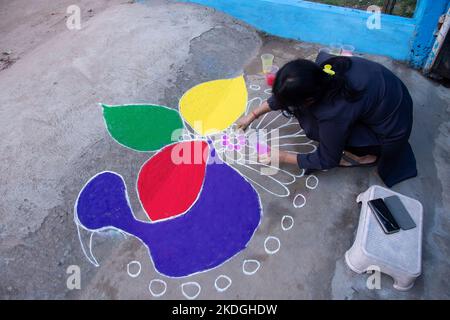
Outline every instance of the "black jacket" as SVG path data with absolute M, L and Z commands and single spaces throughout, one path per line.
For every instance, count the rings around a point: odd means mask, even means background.
M 381 154 L 378 168 L 381 177 L 389 187 L 403 180 L 417 175 L 415 158 L 408 141 L 412 129 L 413 117 L 413 104 L 410 94 L 402 81 L 389 70 L 380 64 L 358 57 L 352 57 L 352 67 L 346 74 L 351 84 L 356 89 L 364 91 L 360 100 L 350 103 L 341 98 L 336 98 L 332 101 L 324 101 L 312 107 L 304 107 L 296 108 L 295 115 L 307 136 L 311 139 L 320 142 L 317 151 L 309 154 L 298 154 L 298 160 L 300 168 L 320 170 L 329 169 L 338 166 L 345 148 L 352 147 L 381 146 Z M 270 107 L 274 110 L 281 109 L 273 95 L 268 101 Z M 333 56 L 321 52 L 318 57 L 316 62 L 320 64 Z

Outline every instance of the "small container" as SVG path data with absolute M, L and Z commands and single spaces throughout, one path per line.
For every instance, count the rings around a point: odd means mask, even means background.
M 353 55 L 355 51 L 355 47 L 351 45 L 344 45 L 342 48 L 341 56 L 345 56 L 349 57 L 353 56 Z
M 262 56 L 261 54 L 262 65 L 262 69 L 264 74 L 270 73 L 272 69 L 274 60 L 274 55 L 270 54 L 263 54 Z
M 275 73 L 267 73 L 266 76 L 266 82 L 268 86 L 273 87 L 275 81 L 276 75 Z
M 278 72 L 279 69 L 280 68 L 274 65 L 273 65 L 270 72 L 268 73 L 266 73 L 266 82 L 268 86 L 273 87 L 273 85 L 275 81 L 277 72 Z
M 330 46 L 330 54 L 339 56 L 342 53 L 343 45 L 339 43 L 332 43 Z

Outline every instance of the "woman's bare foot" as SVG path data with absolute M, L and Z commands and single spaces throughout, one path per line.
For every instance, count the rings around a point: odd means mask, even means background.
M 344 151 L 345 156 L 353 160 L 362 165 L 366 165 L 373 164 L 377 161 L 377 157 L 373 155 L 368 155 L 359 157 L 347 151 Z M 343 158 L 342 158 L 340 162 L 340 165 L 346 167 L 350 167 L 355 166 L 355 165 L 351 163 Z

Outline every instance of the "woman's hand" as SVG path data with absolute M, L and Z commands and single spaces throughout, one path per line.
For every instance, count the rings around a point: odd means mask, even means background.
M 279 163 L 292 164 L 298 164 L 297 157 L 297 155 L 295 154 L 290 153 L 282 151 L 278 151 L 278 161 Z M 268 165 L 272 163 L 272 155 L 269 151 L 269 153 L 261 154 L 258 157 L 258 162 L 262 164 Z
M 297 154 L 290 153 L 282 151 L 279 151 L 279 161 L 280 163 L 291 164 L 298 164 L 297 155 Z
M 273 110 L 271 110 L 267 101 L 264 101 L 260 106 L 253 110 L 248 114 L 239 119 L 236 123 L 238 129 L 242 130 L 246 130 L 250 125 L 250 124 L 261 116 Z
M 245 131 L 256 118 L 255 117 L 252 113 L 249 114 L 241 118 L 236 122 L 237 128 L 238 130 L 242 130 Z

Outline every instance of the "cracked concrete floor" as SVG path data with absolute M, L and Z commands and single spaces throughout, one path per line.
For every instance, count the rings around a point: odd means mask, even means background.
M 98 102 L 117 104 L 135 102 L 152 102 L 176 108 L 178 100 L 187 89 L 203 81 L 234 76 L 244 71 L 250 81 L 259 71 L 259 53 L 274 52 L 278 66 L 296 57 L 313 58 L 318 46 L 263 36 L 250 27 L 212 9 L 162 0 L 130 2 L 118 0 L 9 1 L 0 0 L 0 51 L 8 51 L 15 62 L 0 72 L 0 159 L 0 298 L 7 299 L 98 299 L 152 299 L 147 287 L 151 279 L 158 277 L 143 246 L 135 239 L 110 234 L 94 237 L 94 252 L 101 265 L 98 269 L 88 263 L 81 250 L 73 220 L 73 205 L 80 189 L 91 176 L 106 169 L 118 172 L 124 176 L 130 191 L 140 166 L 150 155 L 130 151 L 116 144 L 105 131 Z M 320 183 L 316 190 L 306 191 L 303 184 L 294 187 L 307 196 L 307 205 L 299 210 L 293 208 L 291 199 L 276 199 L 260 191 L 265 210 L 263 223 L 247 249 L 238 256 L 217 269 L 188 278 L 202 284 L 200 299 L 367 299 L 392 298 L 396 299 L 449 298 L 450 210 L 449 122 L 450 104 L 449 90 L 422 77 L 419 73 L 387 58 L 368 56 L 386 65 L 399 75 L 411 90 L 415 103 L 416 120 L 412 141 L 418 160 L 420 176 L 393 189 L 421 200 L 425 209 L 424 272 L 412 290 L 406 293 L 395 292 L 390 277 L 383 277 L 382 290 L 370 291 L 365 286 L 367 276 L 354 274 L 345 265 L 343 255 L 352 243 L 359 213 L 354 197 L 371 185 L 380 182 L 372 169 L 338 169 L 318 174 Z M 78 3 L 82 11 L 82 31 L 70 31 L 65 28 L 65 11 L 68 5 Z M 82 290 L 69 291 L 66 286 L 66 270 L 69 265 L 80 265 L 82 280 Z M 275 256 L 266 256 L 262 244 L 269 233 L 279 236 L 282 246 Z M 167 283 L 166 299 L 183 299 L 179 286 L 187 279 L 164 279 Z M 262 262 L 262 268 L 252 277 L 243 275 L 241 269 L 242 259 L 256 259 Z M 233 285 L 223 294 L 214 290 L 214 281 L 221 273 L 233 279 Z M 132 260 L 142 261 L 142 275 L 133 280 L 126 274 L 126 264 Z M 279 221 L 284 213 L 295 216 L 295 226 L 290 232 L 282 233 Z M 131 194 L 133 209 L 140 218 L 144 217 L 135 195 Z

